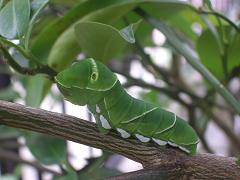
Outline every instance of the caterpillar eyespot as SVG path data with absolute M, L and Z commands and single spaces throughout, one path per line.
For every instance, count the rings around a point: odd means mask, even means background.
M 95 71 L 93 74 L 92 72 L 91 79 L 92 81 L 96 81 L 97 79 L 97 73 Z
M 92 59 L 86 59 L 76 63 L 59 73 L 55 78 L 59 89 L 65 98 L 71 102 L 78 105 L 87 105 L 93 114 L 97 121 L 100 121 L 99 126 L 100 130 L 102 128 L 106 130 L 112 129 L 117 131 L 122 138 L 129 138 L 130 136 L 134 137 L 142 142 L 148 142 L 150 141 L 160 146 L 164 146 L 168 144 L 173 147 L 177 147 L 181 150 L 189 154 L 195 154 L 198 142 L 199 142 L 197 134 L 191 126 L 185 121 L 173 113 L 151 104 L 134 98 L 125 91 L 118 80 L 115 74 L 110 71 L 105 65 Z

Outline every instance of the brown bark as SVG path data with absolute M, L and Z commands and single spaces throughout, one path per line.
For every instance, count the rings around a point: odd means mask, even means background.
M 236 158 L 224 157 L 208 154 L 200 154 L 193 156 L 188 156 L 177 149 L 166 147 L 161 147 L 157 146 L 152 143 L 142 143 L 132 138 L 128 139 L 122 139 L 118 134 L 113 131 L 106 135 L 100 134 L 95 125 L 95 124 L 72 116 L 51 112 L 44 110 L 26 107 L 18 104 L 2 101 L 0 101 L 0 124 L 12 127 L 20 128 L 42 133 L 51 135 L 86 145 L 120 154 L 137 162 L 142 163 L 145 168 L 144 170 L 124 175 L 126 180 L 127 176 L 138 177 L 138 179 L 148 179 L 151 177 L 159 178 L 163 175 L 170 178 L 185 179 L 240 179 L 240 167 L 235 163 Z M 115 177 L 119 179 L 120 177 Z

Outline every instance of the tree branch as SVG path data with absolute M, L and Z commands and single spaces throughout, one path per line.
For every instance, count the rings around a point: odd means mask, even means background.
M 139 141 L 132 138 L 126 139 L 121 138 L 117 133 L 112 131 L 106 135 L 100 134 L 94 123 L 89 122 L 67 115 L 51 112 L 44 110 L 31 108 L 21 105 L 4 101 L 0 101 L 0 124 L 12 127 L 20 128 L 51 135 L 69 140 L 86 145 L 120 154 L 126 157 L 142 164 L 146 169 L 163 168 L 169 171 L 176 169 L 179 175 L 182 174 L 186 177 L 213 179 L 240 179 L 240 168 L 236 163 L 236 158 L 223 157 L 207 154 L 202 154 L 193 156 L 189 156 L 177 149 L 157 146 L 152 143 L 142 143 Z

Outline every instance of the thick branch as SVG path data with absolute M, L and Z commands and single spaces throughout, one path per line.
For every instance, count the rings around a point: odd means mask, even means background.
M 16 104 L 3 101 L 0 101 L 0 124 L 20 128 L 51 135 L 87 145 L 120 154 L 133 160 L 142 163 L 146 169 L 155 168 L 164 168 L 168 170 L 174 169 L 178 170 L 179 174 L 184 174 L 185 177 L 199 177 L 209 179 L 240 179 L 240 167 L 235 162 L 235 158 L 221 157 L 207 154 L 203 155 L 189 156 L 177 150 L 172 148 L 155 146 L 153 143 L 141 143 L 134 139 L 123 139 L 113 131 L 106 135 L 100 134 L 94 123 L 89 122 L 67 115 L 47 111 L 39 109 L 35 109 Z

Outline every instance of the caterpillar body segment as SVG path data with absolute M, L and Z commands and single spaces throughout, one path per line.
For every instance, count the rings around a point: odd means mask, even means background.
M 124 139 L 132 136 L 143 142 L 147 142 L 151 141 L 159 145 L 164 145 L 168 144 L 190 154 L 195 154 L 198 142 L 198 138 L 196 133 L 188 123 L 177 116 L 173 113 L 165 110 L 143 101 L 132 97 L 123 89 L 115 74 L 110 71 L 106 66 L 92 59 L 86 59 L 74 64 L 67 69 L 59 73 L 55 78 L 57 83 L 58 87 L 66 99 L 75 104 L 80 105 L 87 105 L 89 109 L 93 114 L 97 122 L 99 128 L 101 132 L 106 133 L 112 129 L 116 130 Z

